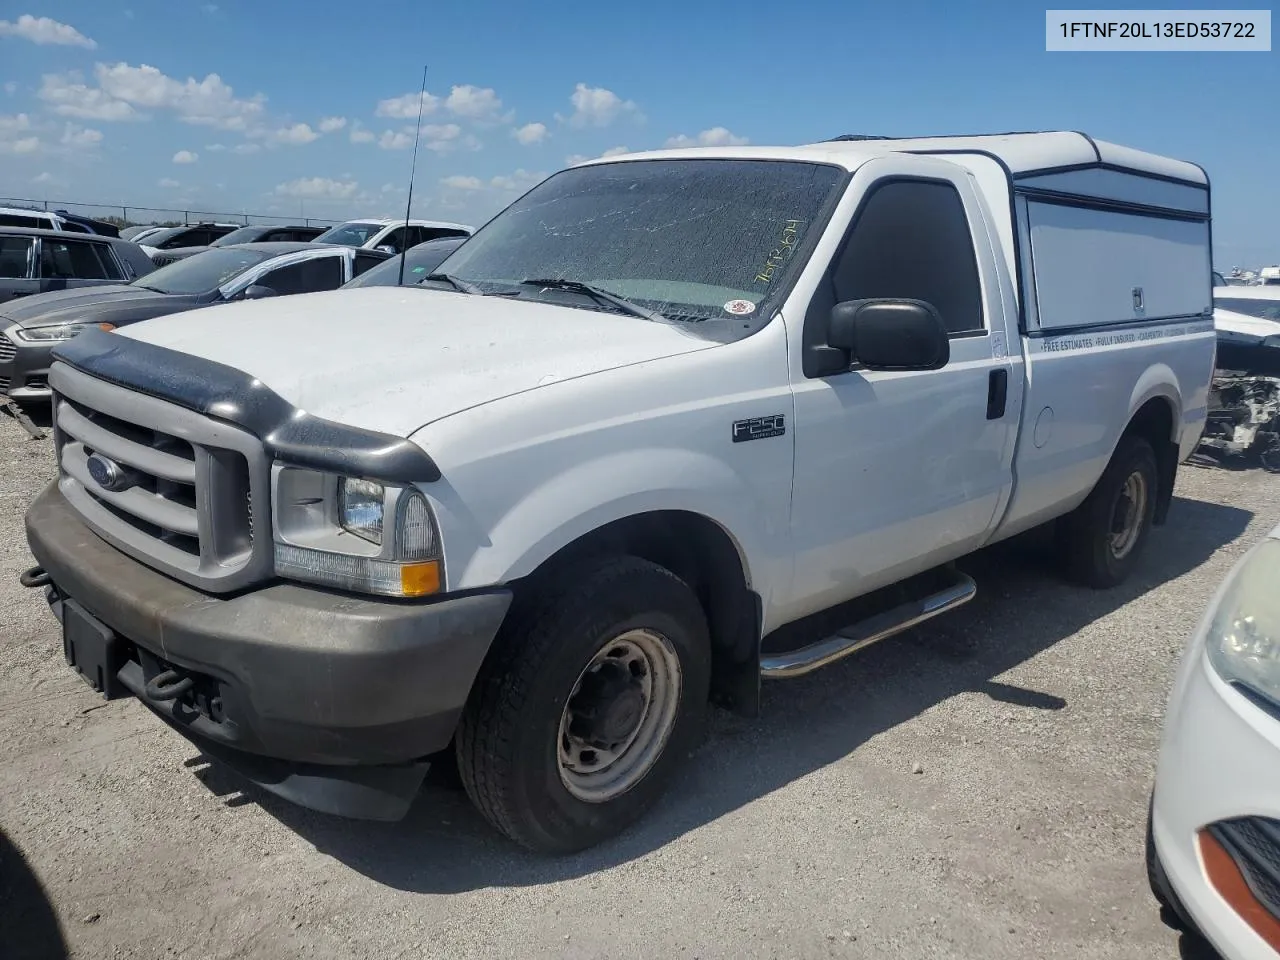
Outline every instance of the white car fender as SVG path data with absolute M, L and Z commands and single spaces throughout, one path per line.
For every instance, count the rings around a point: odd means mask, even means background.
M 430 491 L 438 503 L 450 590 L 468 589 L 506 582 L 528 575 L 560 549 L 611 522 L 651 511 L 684 511 L 705 517 L 723 529 L 738 552 L 747 582 L 776 583 L 779 570 L 760 569 L 769 565 L 767 558 L 787 555 L 781 540 L 788 535 L 784 525 L 769 530 L 765 522 L 770 513 L 755 492 L 728 464 L 707 453 L 675 448 L 639 448 L 578 463 L 526 489 L 498 517 L 469 519 L 456 496 L 434 489 Z M 593 502 L 591 491 L 608 491 L 607 498 Z

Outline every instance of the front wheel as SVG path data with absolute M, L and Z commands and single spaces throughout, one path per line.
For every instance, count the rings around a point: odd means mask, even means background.
M 1094 588 L 1114 587 L 1127 579 L 1139 560 L 1153 522 L 1158 486 L 1158 473 L 1155 453 L 1150 443 L 1142 437 L 1124 436 L 1091 494 L 1075 511 L 1059 520 L 1057 529 L 1059 548 L 1069 576 L 1078 582 Z
M 567 853 L 590 846 L 630 826 L 656 800 L 700 731 L 707 701 L 710 670 L 709 642 L 704 613 L 690 587 L 666 569 L 635 557 L 620 557 L 563 573 L 517 611 L 499 636 L 461 719 L 457 739 L 458 766 L 467 792 L 483 816 L 514 841 L 538 852 Z

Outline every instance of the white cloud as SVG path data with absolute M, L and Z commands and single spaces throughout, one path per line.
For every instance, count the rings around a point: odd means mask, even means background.
M 320 177 L 302 178 L 279 184 L 274 190 L 279 195 L 305 198 L 342 199 L 350 199 L 360 189 L 357 182 L 349 180 L 341 181 Z
M 207 3 L 201 6 L 203 12 L 209 15 L 213 15 L 217 13 L 219 9 L 218 4 Z
M 45 74 L 42 79 L 42 85 L 38 93 L 40 99 L 52 105 L 54 112 L 60 115 L 109 122 L 115 122 L 142 119 L 131 104 L 111 97 L 99 88 L 91 88 L 82 82 L 77 74 Z
M 473 176 L 453 175 L 441 179 L 440 183 L 444 186 L 450 189 L 471 191 L 483 189 L 483 182 L 478 178 Z
M 632 101 L 625 101 L 612 91 L 602 87 L 592 87 L 580 82 L 576 86 L 569 99 L 575 111 L 567 120 L 570 125 L 576 127 L 585 127 L 589 126 L 602 127 L 610 124 L 621 115 L 637 113 L 637 105 Z
M 544 141 L 548 135 L 548 129 L 545 124 L 538 122 L 532 122 L 511 131 L 512 135 L 518 142 L 524 145 L 536 144 Z
M 158 181 L 158 186 L 168 189 L 172 189 L 180 187 L 181 185 L 180 181 L 170 178 L 163 178 Z
M 205 150 L 209 152 L 224 152 L 227 148 L 224 144 L 218 143 L 205 145 Z
M 494 176 L 489 183 L 490 187 L 503 191 L 517 191 L 522 193 L 546 178 L 547 174 L 541 172 L 537 173 L 519 169 L 512 174 L 505 176 Z
M 103 121 L 141 119 L 143 110 L 170 111 L 182 122 L 244 132 L 260 122 L 265 110 L 265 97 L 240 98 L 217 74 L 209 74 L 200 81 L 192 77 L 182 80 L 167 76 L 156 68 L 144 64 L 136 67 L 122 62 L 110 65 L 100 63 L 95 66 L 96 87 L 87 86 L 78 74 L 45 74 L 39 96 L 60 115 Z
M 312 142 L 319 138 L 320 134 L 315 131 L 306 123 L 298 123 L 291 126 L 281 128 L 271 132 L 269 136 L 271 141 L 276 143 L 294 145 L 304 145 Z
M 36 184 L 48 184 L 54 182 L 55 178 L 47 171 L 45 171 L 32 178 L 31 183 Z
M 38 136 L 31 135 L 32 125 L 30 118 L 25 112 L 14 115 L 0 115 L 0 153 L 11 154 L 28 154 L 38 151 L 41 144 Z
M 12 96 L 16 93 L 19 88 L 19 84 L 15 81 L 9 81 L 4 84 L 3 89 L 7 95 Z
M 413 137 L 409 134 L 402 131 L 398 131 L 386 130 L 378 140 L 378 146 L 382 149 L 387 150 L 404 149 L 412 145 L 413 141 Z
M 631 152 L 627 146 L 617 146 L 604 151 L 596 157 L 592 157 L 581 154 L 571 154 L 565 158 L 565 162 L 566 166 L 573 166 L 587 161 L 593 159 L 604 159 L 620 155 Z
M 0 115 L 0 139 L 17 132 L 30 130 L 32 125 L 28 114 L 24 113 L 13 115 Z
M 0 36 L 16 36 L 40 45 L 67 45 L 93 49 L 97 48 L 97 43 L 70 26 L 47 17 L 35 17 L 29 14 L 23 14 L 14 22 L 0 19 Z
M 492 120 L 497 116 L 503 104 L 492 88 L 479 88 L 472 85 L 452 86 L 451 92 L 445 102 L 446 108 L 456 116 L 477 120 Z
M 408 93 L 401 96 L 379 101 L 375 111 L 375 116 L 399 119 L 416 119 L 418 115 L 419 93 Z M 425 92 L 421 98 L 422 112 L 425 116 L 434 113 L 439 104 L 439 98 Z
M 356 126 L 351 131 L 349 138 L 352 143 L 367 143 L 378 139 L 372 131 Z
M 29 154 L 38 151 L 41 145 L 39 138 L 35 135 L 10 141 L 0 141 L 0 153 L 19 154 Z
M 322 134 L 326 134 L 338 131 L 346 127 L 347 121 L 347 117 L 323 117 L 318 124 L 318 129 Z
M 682 134 L 668 138 L 663 145 L 669 148 L 682 148 L 700 146 L 739 146 L 748 144 L 750 139 L 735 135 L 724 126 L 717 126 L 700 132 L 695 138 Z
M 255 143 L 242 143 L 232 148 L 232 152 L 238 155 L 250 155 L 258 153 L 261 148 L 259 144 Z
M 73 123 L 66 123 L 60 143 L 67 146 L 78 148 L 93 148 L 103 140 L 103 133 L 95 129 L 85 128 Z
M 186 150 L 181 150 L 173 155 L 172 162 L 176 164 L 192 164 L 198 161 L 198 154 L 194 152 Z

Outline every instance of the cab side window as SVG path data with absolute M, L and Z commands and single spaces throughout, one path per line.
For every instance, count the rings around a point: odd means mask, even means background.
M 273 289 L 281 295 L 286 295 L 337 289 L 344 281 L 342 259 L 338 256 L 327 256 L 312 259 L 280 268 L 267 273 L 257 282 Z
M 30 237 L 6 236 L 0 238 L 0 279 L 25 279 L 31 277 L 31 255 L 33 241 Z
M 404 227 L 400 227 L 395 230 L 379 241 L 378 246 L 387 246 L 393 248 L 394 253 L 401 253 L 406 247 L 405 239 L 406 235 L 406 231 Z
M 906 298 L 927 301 L 938 311 L 950 335 L 973 333 L 985 330 L 979 274 L 971 232 L 960 195 L 951 183 L 919 180 L 899 180 L 873 187 L 862 205 L 833 274 L 835 302 L 874 298 Z
M 41 270 L 43 278 L 103 280 L 116 278 L 109 273 L 98 251 L 98 244 L 71 240 L 55 240 L 45 237 L 41 247 Z

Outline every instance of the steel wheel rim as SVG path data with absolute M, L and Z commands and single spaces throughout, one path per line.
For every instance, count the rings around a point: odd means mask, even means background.
M 627 631 L 603 644 L 577 678 L 565 702 L 558 731 L 557 757 L 560 780 L 569 793 L 583 802 L 606 803 L 631 789 L 648 773 L 664 749 L 675 724 L 683 681 L 680 660 L 670 640 L 650 628 Z
M 1143 519 L 1146 513 L 1148 490 L 1146 478 L 1141 472 L 1135 471 L 1127 477 L 1113 510 L 1111 530 L 1109 541 L 1110 550 L 1114 559 L 1123 559 L 1133 550 L 1141 534 Z

